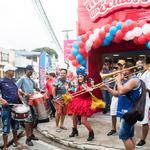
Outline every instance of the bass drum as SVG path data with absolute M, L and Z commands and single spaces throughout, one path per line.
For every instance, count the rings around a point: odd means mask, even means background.
M 35 111 L 36 111 L 38 118 L 38 122 L 40 123 L 45 122 L 49 122 L 49 119 L 47 111 L 44 104 L 44 99 L 42 93 L 41 95 L 39 94 L 36 96 L 35 94 L 32 99 L 33 104 L 32 108 L 33 106 Z

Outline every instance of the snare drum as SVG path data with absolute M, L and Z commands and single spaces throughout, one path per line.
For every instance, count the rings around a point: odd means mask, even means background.
M 14 119 L 20 121 L 24 121 L 28 118 L 30 109 L 29 107 L 22 104 L 18 104 L 13 106 L 11 112 L 13 120 Z

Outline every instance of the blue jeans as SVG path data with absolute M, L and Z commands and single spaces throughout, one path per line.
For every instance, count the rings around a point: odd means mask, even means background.
M 131 125 L 122 118 L 121 120 L 119 134 L 119 138 L 123 140 L 126 140 L 133 137 L 134 135 L 134 125 Z
M 102 90 L 102 94 L 103 100 L 104 100 L 106 104 L 105 108 L 108 110 L 110 110 L 110 107 L 112 95 L 107 91 L 106 90 Z
M 3 134 L 9 134 L 10 133 L 10 129 L 11 127 L 13 131 L 17 131 L 19 128 L 19 121 L 12 119 L 11 114 L 11 107 L 7 106 L 8 107 L 2 107 L 2 115 L 1 113 L 2 117 L 3 130 Z

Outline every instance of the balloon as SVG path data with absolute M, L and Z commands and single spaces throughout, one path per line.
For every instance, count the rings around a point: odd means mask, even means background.
M 131 40 L 134 38 L 134 35 L 132 31 L 128 31 L 125 36 L 125 40 L 128 40 L 126 41 Z
M 140 44 L 138 42 L 138 38 L 137 37 L 133 39 L 133 40 L 135 44 Z
M 108 46 L 110 42 L 105 39 L 104 39 L 102 43 L 102 46 Z
M 72 47 L 78 49 L 79 47 L 78 43 L 76 42 L 75 41 L 72 45 Z
M 139 37 L 142 33 L 142 29 L 139 27 L 135 27 L 132 31 L 135 37 Z
M 116 20 L 112 22 L 111 25 L 112 26 L 116 26 L 117 22 Z
M 85 53 L 85 49 L 83 48 L 79 48 L 79 50 L 78 50 L 80 54 L 84 54 Z
M 133 20 L 129 19 L 125 21 L 127 25 L 128 24 L 131 24 L 133 22 L 131 21 Z
M 83 48 L 84 46 L 84 42 L 80 41 L 78 44 L 80 48 Z
M 93 43 L 93 48 L 97 48 L 101 45 L 102 41 L 100 38 L 97 38 Z
M 91 34 L 89 37 L 89 40 L 93 42 L 96 38 L 97 36 L 95 34 Z
M 98 33 L 102 30 L 100 28 L 96 28 L 94 31 L 94 34 L 97 34 L 95 35 L 100 34 Z
M 116 34 L 117 30 L 118 29 L 114 26 L 112 26 L 109 31 L 112 36 Z
M 81 39 L 84 44 L 86 42 L 88 38 L 87 35 L 83 35 Z
M 79 61 L 77 62 L 81 62 L 83 60 L 83 56 L 80 54 L 79 53 L 76 57 L 76 59 Z
M 122 22 L 118 22 L 116 25 L 116 27 L 118 30 L 122 28 L 123 24 Z
M 86 62 L 87 61 L 83 60 L 79 63 L 83 66 L 86 67 Z
M 105 38 L 109 43 L 113 38 L 113 36 L 109 33 L 107 33 Z
M 75 56 L 78 54 L 78 49 L 74 48 L 72 48 L 72 55 Z
M 109 32 L 109 30 L 111 26 L 110 24 L 106 24 L 104 28 L 105 30 L 105 32 Z
M 114 37 L 113 42 L 118 43 L 122 40 L 120 39 L 115 36 L 115 39 Z
M 141 44 L 145 44 L 146 43 L 146 39 L 144 35 L 140 35 L 142 36 L 138 37 L 138 43 Z
M 73 66 L 77 67 L 79 64 L 77 60 L 73 60 L 72 63 Z
M 150 24 L 144 24 L 142 27 L 142 31 L 144 34 L 148 34 L 146 33 L 150 32 Z
M 146 39 L 149 40 L 150 40 L 150 32 L 146 33 L 148 34 L 145 34 Z
M 118 40 L 123 38 L 124 36 L 124 35 L 121 30 L 119 30 L 117 31 L 115 36 Z
M 76 41 L 80 42 L 81 41 L 81 37 L 77 37 Z
M 150 41 L 148 41 L 146 45 L 148 49 L 149 48 L 150 50 Z
M 88 39 L 85 44 L 85 47 L 87 52 L 91 49 L 92 45 L 93 42 Z
M 127 24 L 123 24 L 121 31 L 124 33 L 126 33 L 129 29 L 129 25 Z
M 105 38 L 105 34 L 106 34 L 105 30 L 101 29 L 101 31 L 99 33 L 99 38 L 103 40 Z
M 129 29 L 131 30 L 137 26 L 137 24 L 134 20 L 130 25 L 129 23 Z
M 70 60 L 74 60 L 76 58 L 72 55 L 69 55 L 68 58 Z

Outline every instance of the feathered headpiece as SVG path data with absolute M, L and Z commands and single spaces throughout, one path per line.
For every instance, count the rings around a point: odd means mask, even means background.
M 84 67 L 80 67 L 76 69 L 76 70 L 77 75 L 83 75 L 84 77 L 87 76 L 87 73 L 85 68 Z

